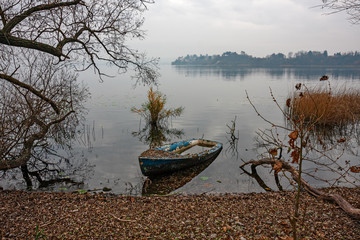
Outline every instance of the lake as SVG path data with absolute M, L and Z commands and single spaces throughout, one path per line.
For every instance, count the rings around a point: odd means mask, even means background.
M 285 106 L 285 102 L 297 83 L 304 83 L 308 86 L 327 85 L 327 81 L 320 82 L 319 78 L 325 74 L 329 76 L 332 88 L 344 86 L 351 88 L 358 87 L 360 82 L 360 69 L 315 68 L 221 68 L 161 65 L 158 90 L 167 96 L 167 108 L 184 107 L 184 113 L 179 117 L 171 120 L 162 134 L 166 138 L 166 142 L 173 142 L 181 139 L 202 138 L 223 142 L 223 150 L 215 160 L 201 169 L 194 169 L 195 173 L 189 174 L 185 181 L 180 184 L 181 180 L 162 180 L 164 185 L 168 188 L 166 192 L 193 194 L 209 193 L 258 192 L 265 191 L 256 179 L 238 168 L 245 161 L 258 158 L 265 150 L 256 139 L 258 130 L 272 127 L 258 116 L 246 98 L 246 92 L 260 113 L 273 123 L 284 125 L 283 115 L 274 103 L 270 94 L 270 89 L 281 106 Z M 131 107 L 140 107 L 146 100 L 148 86 L 138 85 L 136 88 L 130 74 L 117 75 L 113 69 L 107 70 L 116 77 L 106 78 L 102 84 L 92 72 L 80 73 L 79 79 L 88 85 L 92 98 L 85 104 L 88 111 L 83 125 L 79 127 L 79 135 L 70 152 L 58 148 L 59 154 L 66 155 L 67 161 L 59 175 L 70 180 L 48 186 L 41 189 L 51 191 L 98 190 L 105 189 L 117 194 L 142 195 L 145 185 L 156 184 L 146 180 L 140 170 L 137 156 L 149 148 L 149 129 L 144 129 L 145 123 L 140 116 L 130 111 Z M 357 134 L 347 133 L 347 146 L 341 159 L 332 166 L 336 171 L 329 171 L 326 166 L 323 170 L 316 166 L 317 180 L 307 175 L 303 176 L 315 187 L 325 187 L 335 183 L 336 186 L 351 186 L 359 183 L 356 175 L 347 179 L 334 182 L 351 164 L 359 164 Z M 25 189 L 26 185 L 19 171 L 8 171 L 1 184 L 6 189 Z M 270 168 L 259 167 L 258 172 L 267 188 L 277 189 Z M 310 173 L 314 173 L 315 167 L 310 163 L 306 166 Z M 290 189 L 286 179 L 281 178 L 284 188 Z M 234 126 L 233 137 L 229 132 Z M 328 165 L 324 159 L 324 165 Z

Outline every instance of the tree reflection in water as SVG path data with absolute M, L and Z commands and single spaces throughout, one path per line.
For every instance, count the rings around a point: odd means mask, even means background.
M 172 67 L 181 75 L 189 76 L 194 77 L 216 76 L 221 78 L 227 81 L 232 81 L 243 80 L 247 78 L 252 75 L 263 73 L 270 76 L 274 78 L 288 76 L 293 75 L 295 79 L 300 79 L 312 81 L 317 81 L 319 76 L 321 76 L 325 72 L 331 75 L 332 79 L 337 80 L 342 78 L 346 78 L 352 80 L 358 80 L 360 76 L 360 71 L 356 68 L 349 69 L 335 68 L 313 68 L 304 70 L 304 68 L 290 68 L 269 67 L 265 68 L 253 67 L 247 67 L 215 66 L 202 66 L 180 65 L 173 65 Z
M 63 191 L 83 189 L 84 187 L 84 179 L 93 171 L 94 166 L 90 165 L 87 159 L 83 156 L 73 151 L 71 145 L 81 131 L 79 131 L 70 139 L 61 138 L 62 142 L 55 141 L 52 139 L 47 139 L 40 142 L 37 145 L 33 150 L 31 157 L 27 164 L 15 169 L 4 171 L 0 177 L 2 179 L 9 185 L 7 188 L 12 188 L 16 186 L 12 184 L 21 185 L 16 187 L 21 189 L 23 184 L 18 182 L 22 176 L 28 190 L 40 190 Z
M 63 191 L 83 189 L 84 187 L 84 180 L 93 170 L 94 166 L 90 165 L 87 159 L 82 156 L 73 153 L 71 148 L 64 149 L 62 145 L 57 150 L 47 148 L 46 150 L 42 149 L 41 151 L 33 153 L 31 158 L 26 165 L 21 166 L 21 168 L 3 171 L 0 179 L 4 180 L 8 186 L 6 188 L 18 188 L 22 189 L 23 182 L 24 181 L 28 190 L 40 190 Z M 19 183 L 22 176 L 23 180 Z M 19 185 L 15 187 L 14 184 Z
M 6 188 L 18 188 L 23 189 L 24 182 L 28 190 L 40 190 L 63 191 L 83 189 L 85 178 L 93 171 L 94 166 L 90 165 L 87 159 L 79 153 L 74 152 L 72 147 L 75 140 L 87 146 L 89 145 L 90 138 L 86 138 L 84 143 L 83 136 L 91 134 L 85 128 L 79 129 L 79 125 L 85 121 L 84 117 L 85 109 L 79 111 L 75 118 L 69 118 L 65 125 L 58 125 L 52 130 L 52 134 L 47 137 L 42 139 L 36 143 L 32 150 L 31 156 L 28 162 L 19 168 L 2 171 L 0 178 L 9 186 L 3 186 Z

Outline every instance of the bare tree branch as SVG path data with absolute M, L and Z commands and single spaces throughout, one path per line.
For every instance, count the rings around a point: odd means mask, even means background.
M 338 194 L 331 194 L 323 192 L 313 187 L 309 184 L 301 177 L 301 184 L 305 189 L 309 193 L 314 196 L 322 199 L 336 202 L 344 211 L 352 217 L 356 219 L 360 219 L 360 209 L 354 207 L 348 202 Z M 240 168 L 244 168 L 247 165 L 251 164 L 251 167 L 254 168 L 261 165 L 269 165 L 274 166 L 276 163 L 278 166 L 282 166 L 282 170 L 287 171 L 291 173 L 293 179 L 298 183 L 299 174 L 297 170 L 287 162 L 284 161 L 284 160 L 268 158 L 264 158 L 259 160 L 251 160 L 241 165 Z
M 56 113 L 59 114 L 60 112 L 60 111 L 56 104 L 50 99 L 45 96 L 40 92 L 31 86 L 22 82 L 11 76 L 5 74 L 1 74 L 0 72 L 0 78 L 1 78 L 10 82 L 18 86 L 28 90 L 46 102 L 50 104 Z
M 81 3 L 81 0 L 74 0 L 76 1 L 62 2 L 58 2 L 47 4 L 43 4 L 32 7 L 19 15 L 17 15 L 10 20 L 5 24 L 2 30 L 3 32 L 8 33 L 17 25 L 26 18 L 30 16 L 32 14 L 36 12 L 51 10 L 51 9 L 58 8 L 75 5 Z
M 326 14 L 335 14 L 341 12 L 345 12 L 347 13 L 349 22 L 353 24 L 360 24 L 360 1 L 358 0 L 322 0 L 323 4 L 316 7 L 320 7 L 324 9 L 329 9 L 327 10 L 331 11 Z
M 44 52 L 56 57 L 61 61 L 68 60 L 83 60 L 83 67 L 77 70 L 84 70 L 93 67 L 100 77 L 106 75 L 99 67 L 100 62 L 107 62 L 125 71 L 130 67 L 134 67 L 137 73 L 135 77 L 145 83 L 149 82 L 154 83 L 158 75 L 156 71 L 157 59 L 146 60 L 145 55 L 129 48 L 125 42 L 134 38 L 142 39 L 145 33 L 140 28 L 143 23 L 142 12 L 146 10 L 146 5 L 154 1 L 130 0 L 92 0 L 84 1 L 78 0 L 68 1 L 64 0 L 51 3 L 45 0 L 36 1 L 24 0 L 20 2 L 11 2 L 11 7 L 7 7 L 6 3 L 0 3 L 0 15 L 3 25 L 2 30 L 0 24 L 0 43 L 11 46 L 28 48 Z
M 22 47 L 37 50 L 48 53 L 52 55 L 60 58 L 61 57 L 68 58 L 67 56 L 62 53 L 60 49 L 55 48 L 47 44 L 17 37 L 16 37 L 6 34 L 2 31 L 0 31 L 0 43 L 11 46 Z

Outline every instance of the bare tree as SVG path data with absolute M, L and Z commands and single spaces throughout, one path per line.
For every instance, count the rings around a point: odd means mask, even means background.
M 54 140 L 61 130 L 70 134 L 70 121 L 76 122 L 77 116 L 82 110 L 82 104 L 88 95 L 87 90 L 76 82 L 76 75 L 64 64 L 54 64 L 53 59 L 42 53 L 34 52 L 33 50 L 19 49 L 14 53 L 12 61 L 7 62 L 6 66 L 10 68 L 13 62 L 21 66 L 12 77 L 23 79 L 23 83 L 36 89 L 46 99 L 54 103 L 59 111 L 55 112 L 52 106 L 35 95 L 28 89 L 13 84 L 9 82 L 0 82 L 0 95 L 1 93 L 0 108 L 0 170 L 10 169 L 24 165 L 30 158 L 32 153 L 32 149 L 45 141 L 49 136 L 53 136 Z M 1 63 L 0 66 L 6 73 L 6 70 Z
M 42 0 L 37 1 L 27 0 L 0 0 L 0 52 L 3 52 L 5 45 L 32 49 L 52 55 L 60 61 L 71 62 L 77 70 L 85 70 L 92 67 L 101 77 L 107 75 L 98 67 L 104 62 L 116 66 L 121 73 L 128 70 L 129 66 L 133 66 L 136 73 L 135 78 L 146 83 L 154 82 L 157 76 L 156 67 L 157 59 L 147 60 L 144 55 L 126 45 L 127 41 L 136 38 L 143 39 L 144 33 L 140 28 L 143 23 L 142 13 L 146 8 L 145 4 L 151 2 L 143 0 L 89 0 L 85 1 L 77 0 L 52 1 Z M 21 79 L 14 78 L 12 72 L 4 73 L 0 68 L 0 79 L 8 81 L 20 87 L 25 88 L 52 105 L 55 111 L 59 112 L 55 104 L 44 97 L 37 89 L 30 85 L 26 85 Z M 3 57 L 9 59 L 12 54 Z M 14 72 L 19 68 L 15 67 Z
M 144 55 L 126 45 L 129 40 L 136 38 L 140 39 L 144 38 L 144 32 L 140 29 L 144 20 L 141 14 L 146 9 L 146 5 L 152 0 L 58 0 L 54 1 L 42 0 L 37 1 L 29 0 L 0 0 L 0 44 L 34 49 L 57 57 L 59 61 L 70 60 L 77 61 L 81 60 L 82 64 L 77 70 L 83 70 L 93 67 L 98 74 L 106 75 L 98 66 L 103 62 L 115 65 L 121 71 L 126 71 L 130 65 L 134 66 L 137 73 L 135 77 L 146 82 L 151 82 L 155 80 L 157 74 L 153 67 L 156 60 L 146 60 Z
M 77 118 L 75 113 L 81 111 L 82 103 L 87 95 L 86 89 L 77 84 L 74 70 L 83 71 L 92 68 L 101 78 L 108 75 L 101 70 L 101 65 L 107 63 L 118 68 L 120 73 L 126 72 L 131 66 L 135 71 L 135 79 L 144 83 L 155 83 L 158 75 L 156 69 L 157 59 L 147 60 L 144 54 L 132 49 L 127 45 L 128 41 L 135 38 L 140 39 L 144 38 L 144 33 L 141 29 L 143 22 L 142 12 L 146 10 L 146 5 L 153 1 L 139 0 L 58 0 L 53 1 L 43 0 L 0 0 L 0 92 L 1 96 L 0 105 L 0 170 L 4 170 L 23 166 L 31 158 L 34 147 L 39 146 L 50 137 L 55 137 L 60 132 L 66 132 L 71 121 Z
M 348 15 L 348 19 L 351 23 L 355 24 L 359 24 L 360 22 L 360 1 L 358 0 L 321 0 L 324 2 L 321 6 L 322 8 L 327 9 L 329 10 L 328 14 L 332 14 L 342 12 L 346 12 Z

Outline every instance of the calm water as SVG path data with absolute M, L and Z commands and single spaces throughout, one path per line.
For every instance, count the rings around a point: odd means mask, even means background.
M 167 131 L 163 133 L 169 142 L 181 139 L 197 138 L 201 137 L 222 142 L 224 148 L 218 157 L 208 166 L 198 171 L 185 181 L 184 185 L 174 187 L 170 191 L 189 193 L 220 192 L 260 192 L 264 190 L 254 178 L 244 173 L 239 167 L 244 161 L 258 158 L 259 154 L 264 152 L 255 139 L 257 130 L 269 128 L 268 124 L 258 117 L 246 98 L 246 91 L 254 104 L 265 117 L 275 123 L 283 125 L 284 119 L 272 100 L 269 91 L 269 87 L 282 106 L 297 82 L 306 83 L 309 87 L 328 83 L 318 81 L 322 75 L 327 74 L 330 78 L 332 87 L 340 86 L 355 87 L 360 83 L 360 70 L 319 69 L 261 69 L 257 68 L 227 69 L 199 67 L 177 67 L 163 64 L 160 68 L 161 76 L 158 90 L 167 95 L 167 107 L 184 107 L 184 113 L 169 123 Z M 140 116 L 131 112 L 131 107 L 140 107 L 146 100 L 146 94 L 149 87 L 140 85 L 134 88 L 134 82 L 129 75 L 119 75 L 100 83 L 96 77 L 90 73 L 83 73 L 80 77 L 89 87 L 92 97 L 86 105 L 89 110 L 85 124 L 81 127 L 83 133 L 74 144 L 71 153 L 65 153 L 72 162 L 60 173 L 65 177 L 73 180 L 79 184 L 64 183 L 52 185 L 44 190 L 63 191 L 82 189 L 88 190 L 110 188 L 113 193 L 138 195 L 142 193 L 146 178 L 142 175 L 138 162 L 138 155 L 149 147 L 145 139 L 149 130 L 141 132 L 145 125 Z M 349 146 L 337 167 L 346 167 L 345 161 L 356 162 L 358 158 L 356 135 L 350 135 L 353 139 L 347 142 Z M 2 182 L 3 188 L 26 188 L 20 174 L 11 177 L 9 172 Z M 269 168 L 258 168 L 258 173 L 269 188 L 277 189 Z M 337 177 L 336 173 L 325 171 L 319 171 L 318 176 L 329 180 Z M 326 182 L 316 180 L 308 177 L 310 183 L 317 187 L 328 186 Z M 232 142 L 229 127 L 235 125 L 236 142 Z M 282 179 L 284 188 L 289 187 L 285 179 Z M 312 169 L 312 165 L 308 163 L 307 168 Z

